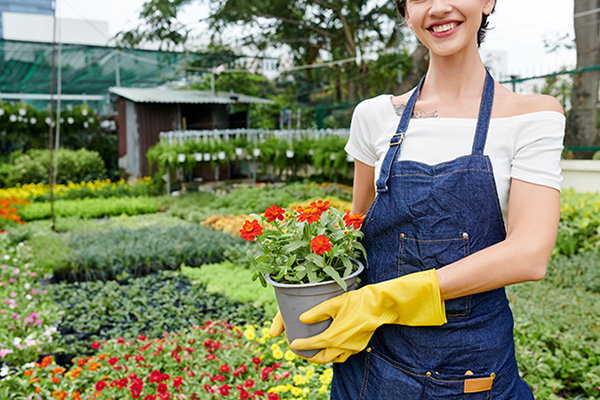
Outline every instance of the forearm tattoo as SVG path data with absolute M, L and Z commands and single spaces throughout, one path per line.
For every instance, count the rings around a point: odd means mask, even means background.
M 419 119 L 426 118 L 437 118 L 438 116 L 437 111 L 434 111 L 430 113 L 425 112 L 425 111 L 417 109 L 415 109 L 412 114 L 411 118 Z M 402 104 L 399 105 L 393 104 L 395 112 L 398 116 L 402 116 L 403 112 L 406 107 L 406 105 Z

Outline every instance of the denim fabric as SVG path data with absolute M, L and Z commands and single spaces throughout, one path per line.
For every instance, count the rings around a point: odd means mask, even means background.
M 362 228 L 365 235 L 362 241 L 368 253 L 368 267 L 361 276 L 362 284 L 371 284 L 434 268 L 438 269 L 504 240 L 506 235 L 490 159 L 483 154 L 494 96 L 494 80 L 487 73 L 471 155 L 432 166 L 412 161 L 398 161 L 401 147 L 423 80 L 407 104 L 396 133 L 390 140 L 390 148 L 384 159 L 377 185 L 377 196 L 366 217 Z M 413 327 L 398 325 L 384 325 L 377 329 L 366 350 L 349 358 L 345 363 L 335 364 L 331 399 L 465 399 L 528 400 L 534 398 L 531 389 L 519 376 L 514 353 L 513 318 L 504 289 L 495 290 L 451 300 L 445 302 L 448 323 L 438 327 Z M 487 378 L 493 377 L 492 389 L 465 394 L 465 380 Z

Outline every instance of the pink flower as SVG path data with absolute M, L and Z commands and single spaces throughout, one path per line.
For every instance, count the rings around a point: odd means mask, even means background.
M 31 276 L 34 277 L 36 276 L 36 273 L 35 272 L 31 272 Z
M 34 322 L 38 325 L 44 324 L 43 323 L 43 321 L 41 320 L 37 320 Z
M 12 292 L 11 291 L 10 296 L 14 298 L 15 296 L 16 298 L 17 294 L 16 292 Z
M 15 320 L 18 319 L 19 315 L 17 314 L 15 314 L 11 317 Z
M 0 349 L 0 358 L 4 358 L 7 355 L 13 353 L 13 350 L 9 349 Z
M 17 268 L 14 268 L 16 269 L 12 272 L 15 274 L 19 274 L 20 272 L 21 271 Z

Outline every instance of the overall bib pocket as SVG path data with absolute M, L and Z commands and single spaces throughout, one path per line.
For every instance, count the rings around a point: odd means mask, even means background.
M 397 277 L 434 268 L 438 269 L 462 259 L 470 255 L 469 233 L 463 230 L 462 232 L 422 233 L 399 233 L 399 255 Z M 446 316 L 449 320 L 466 318 L 470 315 L 472 295 L 445 301 Z
M 465 371 L 466 375 L 452 375 L 440 374 L 434 371 L 418 371 L 389 358 L 373 348 L 368 348 L 365 361 L 365 370 L 360 398 L 365 400 L 389 398 L 389 393 L 401 393 L 403 398 L 409 399 L 446 400 L 488 400 L 492 398 L 492 389 L 495 373 Z

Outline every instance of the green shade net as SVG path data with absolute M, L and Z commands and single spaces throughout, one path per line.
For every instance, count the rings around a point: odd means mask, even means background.
M 127 49 L 119 50 L 109 47 L 68 44 L 62 44 L 62 94 L 108 94 L 108 87 L 117 86 L 116 69 L 118 64 L 120 75 L 120 85 L 126 87 L 154 87 L 169 81 L 185 77 L 187 68 L 191 65 L 202 65 L 211 56 L 197 53 L 182 53 Z M 52 43 L 47 43 L 0 40 L 0 93 L 50 93 L 52 50 Z M 58 63 L 58 45 L 56 45 L 56 55 Z

